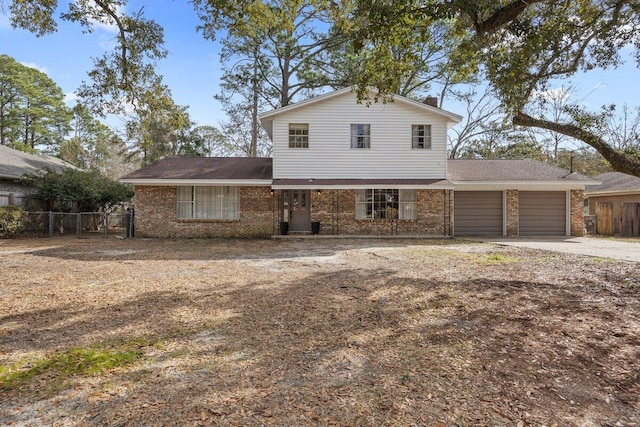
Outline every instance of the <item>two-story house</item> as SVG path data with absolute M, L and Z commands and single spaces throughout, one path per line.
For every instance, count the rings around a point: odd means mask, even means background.
M 137 231 L 140 236 L 269 236 L 284 233 L 308 233 L 313 230 L 325 235 L 393 235 L 416 236 L 489 235 L 581 235 L 583 231 L 583 193 L 585 184 L 594 184 L 589 178 L 533 160 L 447 160 L 447 129 L 462 120 L 460 116 L 428 104 L 397 96 L 389 103 L 360 104 L 349 87 L 262 114 L 259 118 L 273 141 L 273 158 L 167 158 L 123 177 L 121 181 L 134 183 Z

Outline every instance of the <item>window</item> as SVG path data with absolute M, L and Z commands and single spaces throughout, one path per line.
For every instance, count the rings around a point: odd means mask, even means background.
M 177 188 L 177 216 L 181 219 L 235 219 L 239 218 L 239 196 L 237 187 L 215 187 L 186 186 Z
M 416 190 L 380 189 L 365 189 L 361 190 L 356 190 L 356 219 L 384 219 L 388 220 L 403 219 L 416 219 L 417 205 Z
M 351 124 L 351 148 L 370 148 L 370 124 Z
M 308 143 L 309 133 L 308 124 L 289 124 L 289 148 L 308 148 Z
M 412 125 L 412 149 L 431 149 L 431 125 Z

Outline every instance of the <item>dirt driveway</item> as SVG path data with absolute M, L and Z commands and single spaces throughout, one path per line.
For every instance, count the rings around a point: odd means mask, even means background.
M 134 240 L 73 238 L 0 241 L 0 425 L 111 426 L 183 425 L 202 426 L 270 425 L 323 426 L 640 426 L 640 280 L 637 263 L 469 241 L 392 240 Z
M 509 246 L 537 249 L 602 258 L 608 258 L 627 261 L 640 262 L 640 239 L 621 239 L 590 237 L 553 237 L 533 238 L 521 237 L 515 238 L 502 237 L 498 238 L 479 238 L 477 241 Z

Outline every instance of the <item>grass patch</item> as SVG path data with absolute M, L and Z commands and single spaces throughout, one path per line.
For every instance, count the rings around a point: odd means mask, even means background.
M 488 254 L 484 260 L 484 262 L 490 264 L 505 263 L 514 263 L 519 261 L 518 258 L 503 255 L 496 253 L 492 253 L 494 254 Z
M 10 390 L 18 388 L 41 376 L 54 377 L 60 381 L 75 376 L 88 376 L 114 368 L 121 367 L 131 364 L 142 355 L 141 350 L 131 350 L 121 351 L 97 348 L 75 348 L 60 353 L 56 353 L 42 358 L 27 360 L 17 363 L 9 367 L 0 365 L 0 389 Z

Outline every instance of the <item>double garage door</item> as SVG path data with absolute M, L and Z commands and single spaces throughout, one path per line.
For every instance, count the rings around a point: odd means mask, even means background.
M 503 211 L 503 191 L 482 191 L 474 192 L 456 191 L 454 197 L 454 235 L 459 236 L 492 236 L 503 235 L 504 216 Z M 519 196 L 519 236 L 566 235 L 566 192 L 528 192 L 520 191 Z

